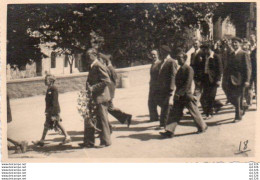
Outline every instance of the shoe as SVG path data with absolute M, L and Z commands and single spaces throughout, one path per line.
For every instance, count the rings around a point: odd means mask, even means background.
M 216 114 L 221 110 L 222 106 L 219 106 L 217 107 L 214 108 Z
M 100 144 L 102 145 L 96 146 L 96 148 L 101 149 L 99 148 L 104 148 L 109 146 L 111 145 Z
M 203 111 L 201 114 L 202 115 L 206 115 L 207 113 Z
M 160 135 L 164 137 L 165 138 L 172 138 L 174 136 L 173 133 L 169 132 L 170 131 L 166 131 L 164 132 L 160 132 Z
M 198 128 L 197 134 L 200 134 L 206 132 L 208 128 L 208 126 L 206 126 L 203 130 L 200 128 Z
M 205 120 L 208 120 L 213 118 L 213 115 L 207 115 L 205 118 Z
M 78 145 L 83 148 L 94 148 L 95 146 L 91 144 L 79 143 Z
M 70 143 L 71 141 L 71 137 L 67 137 L 62 141 L 64 142 L 60 143 L 60 145 Z
M 127 115 L 126 122 L 127 120 L 127 126 L 130 127 L 132 118 L 132 115 Z
M 240 122 L 242 119 L 242 117 L 235 117 L 234 121 L 232 122 L 235 123 Z
M 44 145 L 44 141 L 41 140 L 39 141 L 34 142 L 36 141 L 32 141 L 33 144 L 37 146 L 43 147 Z
M 28 143 L 27 141 L 22 141 L 20 144 L 20 148 L 23 154 L 24 153 L 27 151 Z

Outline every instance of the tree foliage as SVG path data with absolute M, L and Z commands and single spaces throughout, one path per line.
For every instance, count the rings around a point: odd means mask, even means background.
M 11 64 L 12 65 L 16 64 L 20 68 L 24 67 L 30 60 L 37 61 L 35 62 L 39 61 L 44 57 L 46 57 L 41 51 L 39 46 L 40 42 L 40 38 L 30 36 L 29 29 L 32 27 L 36 27 L 37 25 L 33 19 L 34 19 L 34 15 L 33 11 L 30 10 L 28 6 L 18 5 L 9 5 L 8 7 L 7 20 L 8 18 L 7 31 L 7 63 Z
M 186 42 L 190 40 L 186 33 L 186 29 L 194 29 L 205 16 L 205 15 L 216 10 L 220 3 L 162 3 L 158 4 L 146 3 L 138 3 L 136 4 L 43 4 L 39 5 L 35 4 L 25 5 L 9 5 L 8 12 L 9 16 L 8 32 L 9 34 L 8 39 L 11 45 L 8 47 L 14 47 L 16 39 L 12 32 L 22 24 L 24 31 L 23 36 L 38 42 L 24 41 L 20 41 L 30 52 L 35 51 L 37 57 L 30 57 L 30 59 L 39 60 L 42 56 L 39 52 L 37 44 L 41 39 L 41 43 L 54 43 L 53 50 L 59 53 L 63 53 L 71 56 L 71 64 L 75 53 L 83 52 L 91 46 L 98 46 L 100 50 L 106 53 L 112 54 L 114 65 L 122 67 L 131 65 L 135 61 L 141 61 L 147 59 L 147 53 L 153 48 L 157 48 L 162 44 L 168 44 L 174 51 L 178 48 L 188 48 Z M 8 58 L 8 62 L 13 63 L 24 62 L 30 56 L 24 56 L 23 59 L 17 59 L 15 60 Z M 18 19 L 18 24 L 15 23 L 16 19 Z M 18 54 L 13 54 L 10 52 L 14 57 Z

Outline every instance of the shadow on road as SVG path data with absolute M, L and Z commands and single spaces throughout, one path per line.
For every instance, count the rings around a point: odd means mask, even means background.
M 113 131 L 134 131 L 138 132 L 143 131 L 150 130 L 155 127 L 157 127 L 156 124 L 155 126 L 151 126 L 147 127 L 148 126 L 144 127 L 131 127 L 130 125 L 130 128 L 126 127 L 115 127 L 114 126 Z
M 229 119 L 225 119 L 216 121 L 210 121 L 212 122 L 206 121 L 206 123 L 209 127 L 210 126 L 218 126 L 220 125 L 233 123 L 233 119 L 235 118 L 227 118 Z M 187 126 L 196 127 L 196 124 L 192 121 L 182 121 L 178 123 L 180 124 L 178 125 Z M 226 122 L 227 121 L 229 122 Z
M 81 147 L 73 147 L 70 145 L 56 145 L 50 146 L 38 147 L 34 145 L 32 145 L 28 147 L 28 151 L 26 152 L 34 151 L 42 153 L 50 154 L 53 153 L 60 153 L 61 151 L 67 153 L 74 152 L 74 150 L 81 149 Z
M 161 137 L 158 133 L 158 135 L 147 133 L 142 133 L 140 134 L 133 134 L 126 136 L 119 136 L 116 138 L 130 138 L 137 139 L 143 141 L 153 140 L 156 139 L 160 139 Z
M 143 123 L 148 121 L 149 120 L 144 120 L 140 121 L 134 120 L 132 118 L 131 125 L 135 125 Z M 112 125 L 122 124 L 117 120 L 110 122 L 111 126 Z M 125 122 L 124 124 L 126 125 L 128 123 Z

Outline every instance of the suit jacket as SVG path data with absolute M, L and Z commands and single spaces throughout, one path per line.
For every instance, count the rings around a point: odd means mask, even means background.
M 250 69 L 250 64 L 249 66 L 250 59 L 249 54 L 242 50 L 239 50 L 239 51 L 236 55 L 233 51 L 230 57 L 231 58 L 229 62 L 228 60 L 228 65 L 227 70 L 229 75 L 228 78 L 228 82 L 235 86 L 243 86 L 245 82 L 248 82 L 249 84 L 251 70 Z
M 158 92 L 158 91 L 160 88 L 158 78 L 159 72 L 161 65 L 161 61 L 156 61 L 158 62 L 153 62 L 151 66 L 150 73 L 150 92 Z
M 110 101 L 111 99 L 110 93 L 108 87 L 108 86 L 110 83 L 111 82 L 108 74 L 107 69 L 103 64 L 98 61 L 96 61 L 90 69 L 87 81 L 92 88 L 92 96 L 98 104 L 99 104 Z
M 203 75 L 205 70 L 205 61 L 204 63 L 203 59 L 201 55 L 201 52 L 198 52 L 196 56 L 195 56 L 193 61 L 194 61 L 192 65 L 190 66 L 193 68 L 194 74 L 194 80 L 197 81 L 201 81 L 203 79 Z
M 160 93 L 163 94 L 171 95 L 172 92 L 175 88 L 175 78 L 177 71 L 177 64 L 173 59 L 169 58 L 165 60 L 165 64 L 162 60 L 160 67 L 158 77 L 158 85 L 160 89 Z
M 190 62 L 190 66 L 193 67 L 195 62 L 198 57 L 199 53 L 200 55 L 200 49 L 197 53 L 193 52 L 191 55 Z
M 115 91 L 117 83 L 116 82 L 117 78 L 117 74 L 114 68 L 110 63 L 107 67 L 106 65 L 107 70 L 110 80 L 110 82 L 108 86 L 110 93 L 111 99 L 114 98 L 115 94 Z
M 215 54 L 211 57 L 209 57 L 208 64 L 208 74 L 210 82 L 211 83 L 213 84 L 216 83 L 216 82 L 221 80 L 222 72 L 223 72 L 222 68 L 222 64 L 220 59 L 218 55 L 214 53 Z M 203 59 L 203 61 L 206 61 L 206 59 Z M 205 63 L 204 66 L 205 68 Z M 204 72 L 205 74 L 205 71 Z
M 45 112 L 51 115 L 58 115 L 56 114 L 60 113 L 60 107 L 58 99 L 58 90 L 55 86 L 51 86 L 51 87 L 47 89 L 45 100 L 46 104 L 46 107 Z
M 193 68 L 189 66 L 186 64 L 185 64 L 181 67 L 180 67 L 176 75 L 176 88 L 175 95 L 181 96 L 190 95 L 192 94 L 191 89 L 192 82 L 194 77 L 194 73 Z

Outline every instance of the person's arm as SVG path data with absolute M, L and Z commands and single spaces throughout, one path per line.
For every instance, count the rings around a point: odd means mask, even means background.
M 249 64 L 250 62 L 250 57 L 248 53 L 244 53 L 243 56 L 243 60 L 242 58 L 244 70 L 244 81 L 246 86 L 249 86 L 249 84 L 251 73 L 251 68 L 250 70 L 251 65 Z
M 216 82 L 218 83 L 219 82 L 220 83 L 222 72 L 223 71 L 222 68 L 222 64 L 221 60 L 218 55 L 215 55 L 216 70 Z
M 177 71 L 177 65 L 173 60 L 170 65 L 170 88 L 168 88 L 172 91 L 170 92 L 171 94 L 173 90 L 174 92 L 175 86 L 175 78 Z
M 58 96 L 58 92 L 57 88 L 53 88 L 52 91 L 52 99 L 53 97 L 52 102 L 52 106 L 51 110 L 52 108 L 51 113 L 52 115 L 56 115 L 59 114 L 59 109 Z

